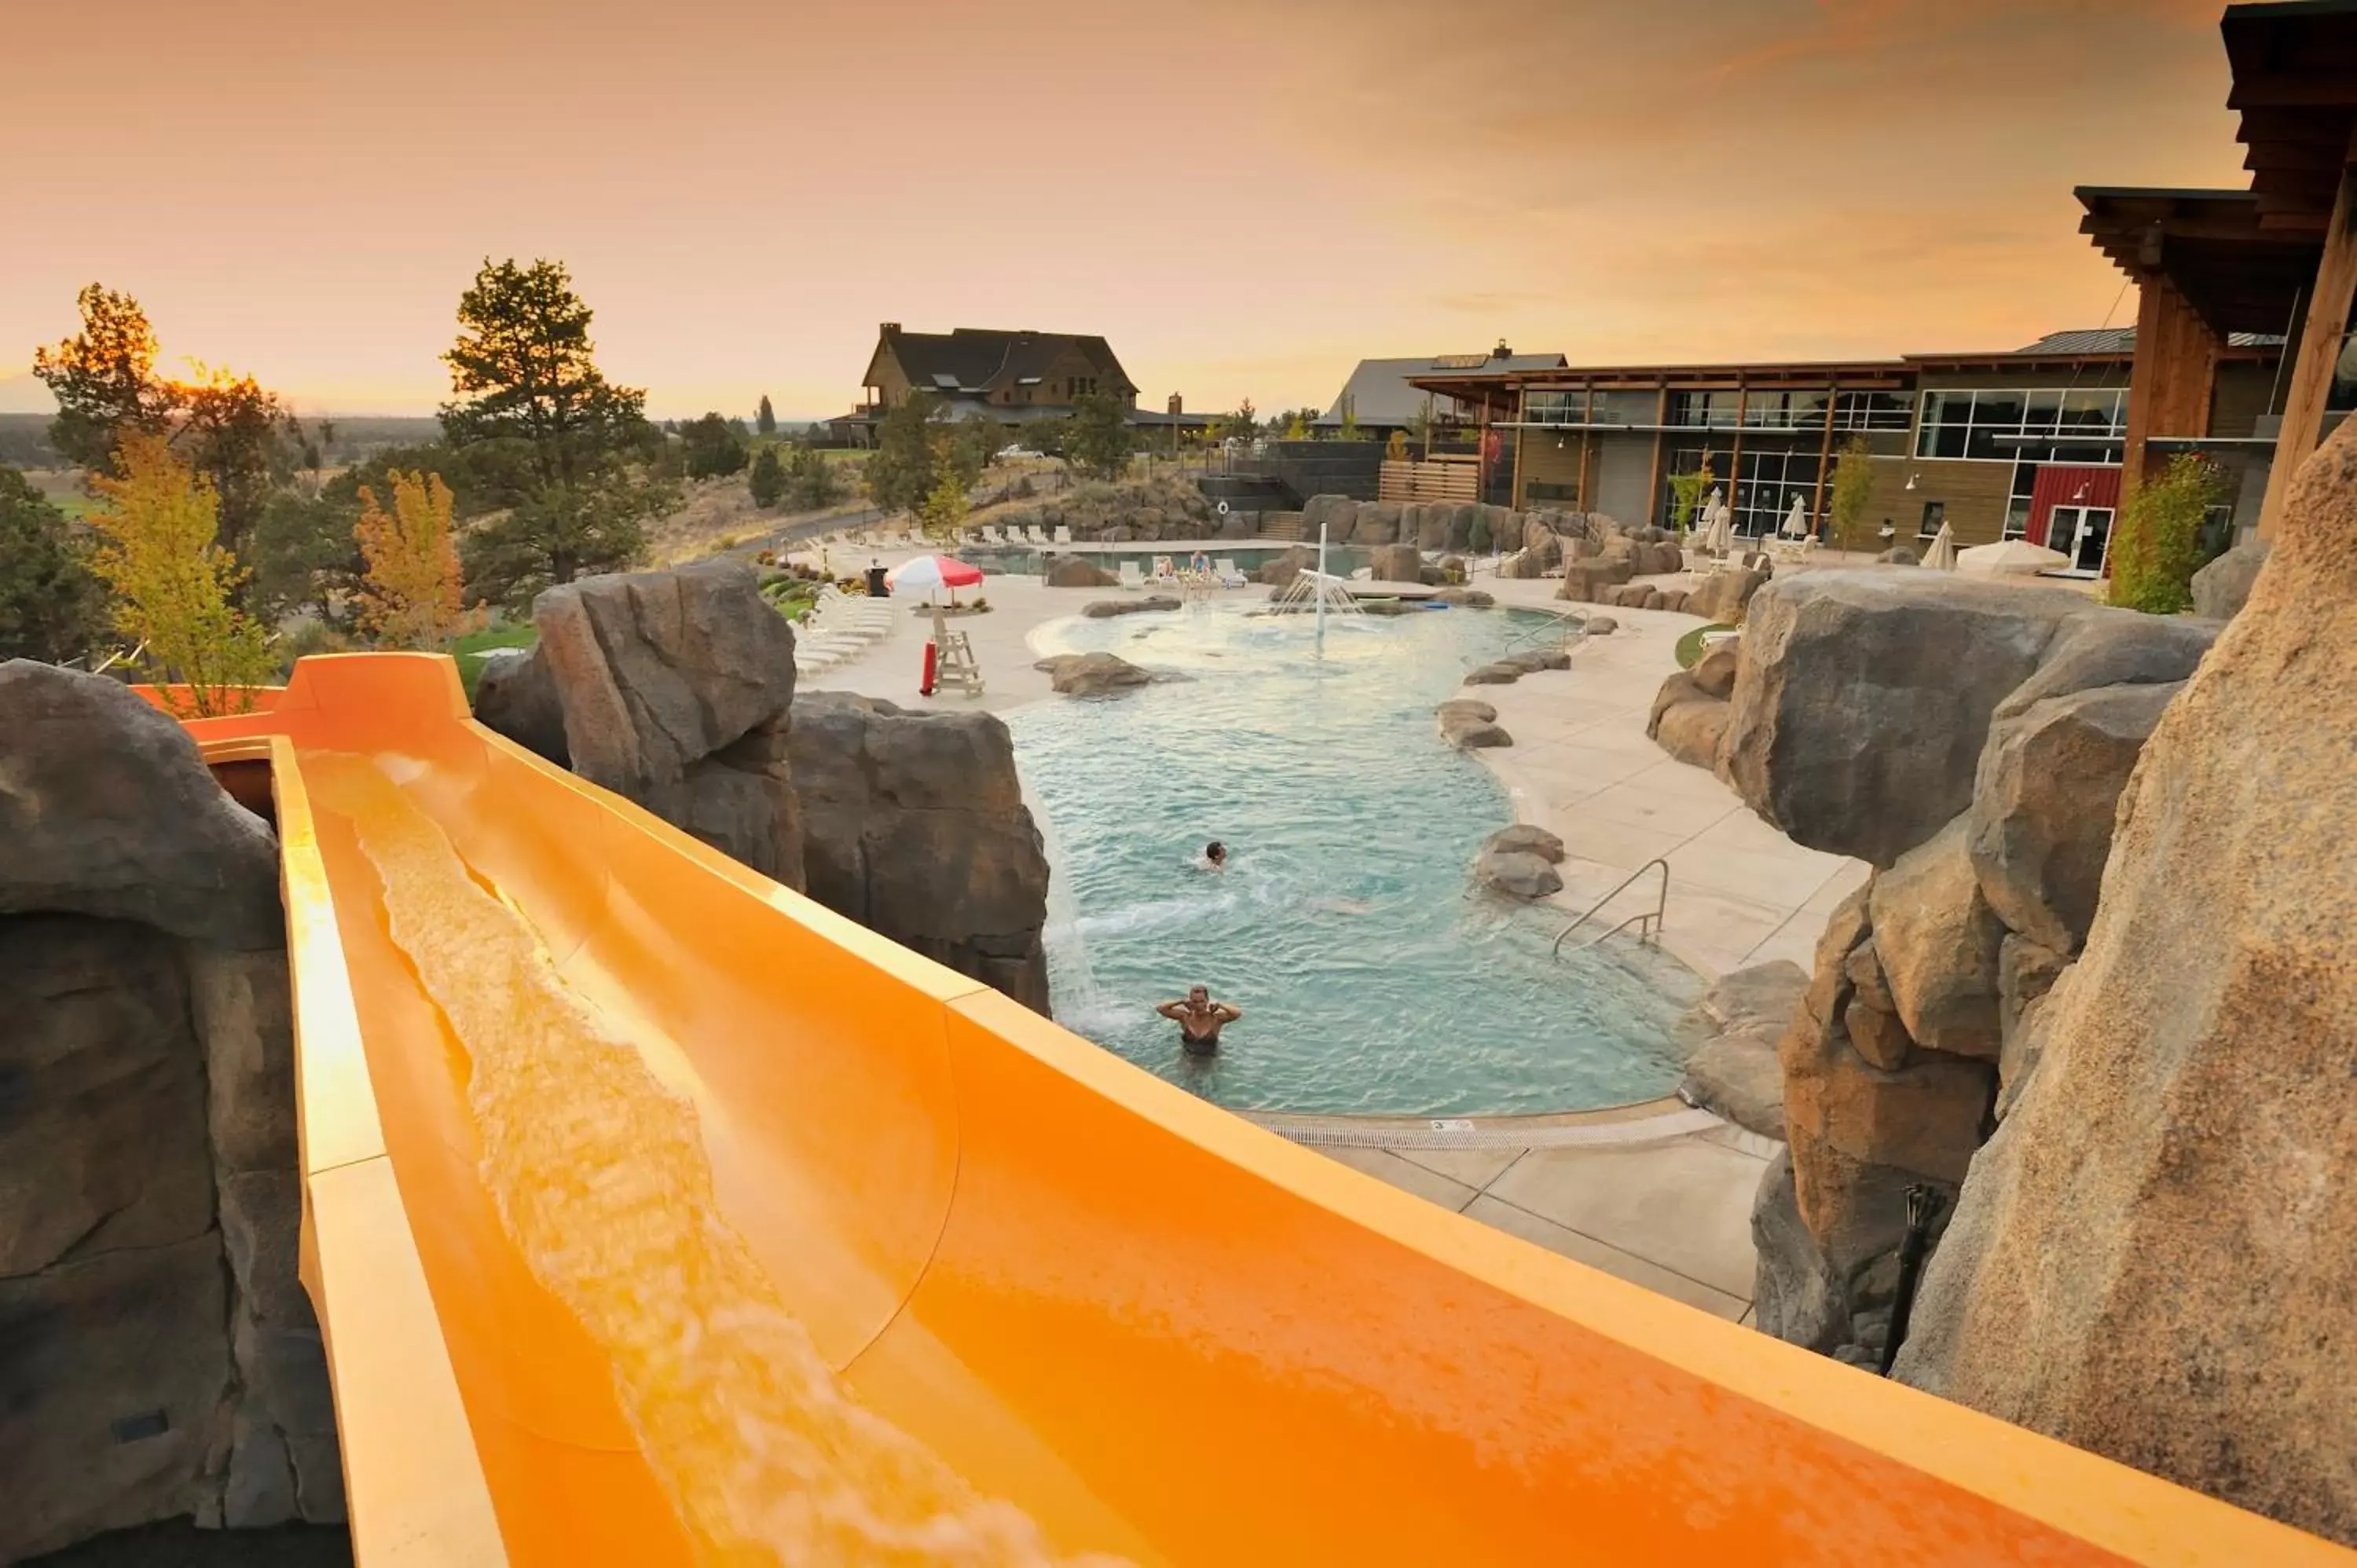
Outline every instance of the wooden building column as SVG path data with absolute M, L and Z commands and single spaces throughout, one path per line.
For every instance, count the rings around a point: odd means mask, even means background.
M 1649 509 L 1646 521 L 1634 526 L 1648 527 L 1656 526 L 1662 511 L 1660 505 L 1668 391 L 1665 377 L 1658 382 L 1657 407 L 1646 504 Z
M 1824 498 L 1832 456 L 1835 410 L 1839 393 L 1838 382 L 1828 387 L 1824 428 L 1821 441 L 1820 459 L 1811 505 L 1811 522 L 1813 530 L 1825 526 Z
M 2206 436 L 2222 341 L 2167 276 L 2154 271 L 2142 275 L 2124 443 L 2122 475 L 2123 498 L 2133 493 L 2156 465 L 2148 457 L 2147 441 L 2155 436 Z
M 1738 488 L 1745 416 L 1748 406 L 1748 388 L 1741 372 L 1738 371 L 1738 408 L 1726 492 L 1727 504 L 1731 510 L 1739 510 Z
M 1595 452 L 1595 389 L 1592 382 L 1584 385 L 1582 443 L 1577 492 L 1577 506 L 1583 514 L 1595 511 L 1592 486 L 1592 469 Z
M 2293 474 L 2319 445 L 2322 419 L 2341 339 L 2349 329 L 2352 295 L 2357 295 L 2357 134 L 2353 137 L 2342 167 L 2320 261 L 2289 379 L 2283 415 L 2257 530 L 2259 538 L 2271 538 L 2280 522 Z

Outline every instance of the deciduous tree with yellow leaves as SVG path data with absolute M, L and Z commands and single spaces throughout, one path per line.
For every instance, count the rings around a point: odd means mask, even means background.
M 371 487 L 360 489 L 362 510 L 353 532 L 368 566 L 360 591 L 360 622 L 382 643 L 411 649 L 436 649 L 468 628 L 474 618 L 463 607 L 460 567 L 452 520 L 453 494 L 436 473 L 390 473 L 393 506 L 388 514 Z
M 264 628 L 234 606 L 231 596 L 245 575 L 218 541 L 218 501 L 210 482 L 177 460 L 161 435 L 134 434 L 124 438 L 114 455 L 115 477 L 93 476 L 91 482 L 103 502 L 88 519 L 103 541 L 91 564 L 117 596 L 113 619 L 118 630 L 136 639 L 145 670 L 156 684 L 171 688 L 180 711 L 201 716 L 245 711 L 251 704 L 249 688 L 269 683 L 277 672 Z

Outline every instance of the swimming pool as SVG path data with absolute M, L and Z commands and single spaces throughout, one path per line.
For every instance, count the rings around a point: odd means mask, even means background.
M 1051 623 L 1038 637 L 1042 653 L 1105 650 L 1181 679 L 1102 699 L 1059 698 L 1009 714 L 1020 768 L 1047 833 L 1055 871 L 1047 941 L 1056 1017 L 1125 1058 L 1230 1108 L 1344 1113 L 1479 1114 L 1584 1109 L 1651 1098 L 1674 1087 L 1681 1059 L 1671 1025 L 1697 989 L 1692 974 L 1664 955 L 1630 945 L 1555 960 L 1548 948 L 1566 916 L 1471 893 L 1469 870 L 1481 839 L 1513 817 L 1495 776 L 1438 739 L 1432 710 L 1531 617 L 1455 608 L 1329 625 L 1321 655 L 1308 618 L 1253 616 L 1233 601 L 1165 613 Z M 1151 1010 L 1197 982 L 1245 1010 L 1209 1062 L 1184 1057 L 1173 1025 Z M 1192 868 L 1210 839 L 1231 846 L 1224 873 Z

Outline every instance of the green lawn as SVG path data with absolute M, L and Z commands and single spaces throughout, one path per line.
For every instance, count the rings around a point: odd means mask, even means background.
M 1717 623 L 1694 628 L 1680 638 L 1674 648 L 1674 658 L 1680 670 L 1690 670 L 1700 659 L 1704 650 L 1704 639 L 1708 634 L 1729 631 L 1736 629 L 1731 624 Z
M 468 697 L 471 702 L 484 654 L 499 649 L 533 647 L 537 641 L 536 628 L 529 623 L 510 623 L 470 633 L 453 641 L 447 650 L 455 658 Z

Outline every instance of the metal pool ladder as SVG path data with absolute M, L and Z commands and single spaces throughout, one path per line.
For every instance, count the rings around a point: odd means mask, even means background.
M 1657 941 L 1662 929 L 1670 872 L 1666 860 L 1658 856 L 1637 869 L 1559 932 L 1551 950 L 1553 956 L 1561 957 L 1564 941 L 1620 894 L 1655 868 L 1660 868 L 1661 879 L 1654 908 L 1649 911 L 1641 910 L 1630 916 L 1574 949 L 1574 952 L 1585 951 L 1635 924 L 1641 940 Z

